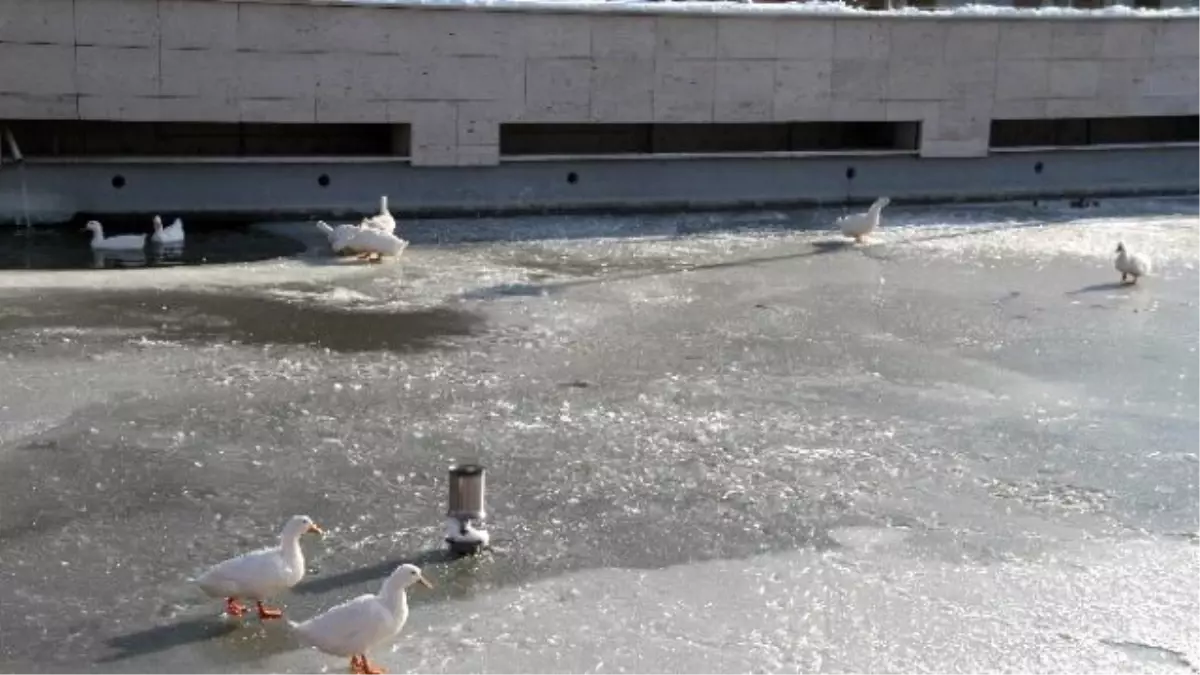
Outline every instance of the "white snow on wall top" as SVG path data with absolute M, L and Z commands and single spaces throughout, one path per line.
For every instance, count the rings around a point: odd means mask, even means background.
M 1065 7 L 1018 8 L 983 4 L 970 4 L 934 9 L 903 8 L 888 10 L 871 10 L 841 2 L 817 1 L 789 3 L 752 4 L 747 2 L 719 2 L 690 0 L 658 2 L 642 0 L 333 0 L 327 4 L 370 4 L 403 7 L 482 7 L 490 9 L 533 10 L 665 14 L 774 14 L 861 17 L 936 17 L 1014 19 L 1140 18 L 1153 19 L 1184 17 L 1200 17 L 1200 7 L 1179 7 L 1163 9 L 1136 8 L 1128 6 L 1112 6 L 1099 9 L 1084 9 Z

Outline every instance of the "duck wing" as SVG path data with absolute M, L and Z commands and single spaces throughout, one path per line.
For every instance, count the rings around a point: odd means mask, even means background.
M 403 252 L 407 246 L 408 242 L 399 238 L 392 234 L 379 230 L 364 227 L 355 232 L 348 242 L 346 247 L 358 252 L 371 253 L 377 253 L 383 255 L 396 256 Z
M 176 218 L 171 225 L 163 229 L 163 240 L 169 242 L 176 242 L 183 241 L 185 236 L 183 223 L 180 218 Z
M 306 640 L 323 651 L 337 655 L 350 655 L 362 653 L 369 647 L 393 634 L 396 621 L 394 616 L 383 606 L 376 595 L 366 594 L 338 605 L 315 617 L 292 627 Z
M 146 235 L 117 235 L 119 236 L 107 237 L 96 243 L 93 247 L 98 249 L 117 250 L 131 250 L 144 248 L 146 241 Z
M 196 580 L 198 585 L 205 591 L 217 596 L 242 594 L 259 589 L 267 589 L 285 583 L 291 572 L 278 548 L 270 548 L 244 554 L 222 562 L 212 567 Z
M 360 224 L 362 227 L 382 231 L 390 234 L 394 232 L 396 224 L 394 219 L 390 214 L 382 213 L 363 219 Z

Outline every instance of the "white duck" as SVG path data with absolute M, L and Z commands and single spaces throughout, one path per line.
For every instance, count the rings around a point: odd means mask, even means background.
M 160 215 L 155 215 L 152 222 L 154 230 L 150 238 L 151 242 L 162 245 L 177 245 L 184 243 L 185 235 L 182 220 L 178 218 L 168 227 L 164 228 Z
M 843 234 L 854 239 L 856 243 L 862 243 L 865 237 L 876 229 L 880 223 L 880 216 L 882 209 L 890 203 L 890 197 L 880 197 L 874 202 L 866 213 L 852 214 L 844 216 L 837 221 Z
M 239 596 L 256 600 L 259 617 L 264 620 L 282 617 L 282 610 L 264 607 L 263 600 L 293 586 L 301 580 L 305 573 L 305 559 L 298 540 L 307 532 L 324 533 L 308 516 L 298 515 L 292 517 L 283 528 L 279 546 L 255 551 L 227 560 L 212 567 L 196 580 L 197 585 L 211 597 L 226 597 L 226 613 L 232 616 L 243 616 L 247 610 L 238 601 Z
M 140 250 L 144 248 L 146 243 L 146 235 L 119 235 L 105 238 L 102 226 L 98 221 L 92 220 L 86 224 L 85 229 L 92 233 L 91 246 L 93 250 L 121 251 Z
M 383 256 L 398 256 L 406 249 L 408 242 L 390 233 L 364 226 L 344 225 L 333 228 L 322 221 L 316 225 L 325 232 L 335 253 L 340 254 L 351 254 L 375 262 L 380 262 Z
M 338 254 L 344 247 L 344 242 L 348 241 L 350 237 L 360 229 L 358 225 L 344 224 L 334 227 L 323 221 L 318 221 L 316 225 L 326 236 L 330 246 Z
M 399 257 L 406 248 L 409 243 L 391 233 L 365 227 L 361 227 L 343 242 L 344 250 L 355 253 L 361 258 L 365 258 L 374 262 L 379 262 L 383 256 Z
M 360 675 L 376 675 L 384 671 L 371 666 L 365 654 L 368 649 L 394 637 L 403 629 L 409 614 L 406 589 L 417 582 L 432 590 L 433 586 L 423 575 L 420 568 L 410 564 L 405 564 L 398 567 L 385 581 L 377 594 L 365 594 L 336 606 L 302 623 L 291 623 L 292 628 L 307 642 L 321 651 L 331 655 L 350 658 L 351 672 Z
M 366 218 L 361 221 L 360 226 L 385 232 L 393 235 L 396 227 L 396 222 L 392 215 L 388 209 L 388 197 L 384 195 L 380 197 L 380 213 Z
M 1115 268 L 1122 274 L 1121 282 L 1125 284 L 1127 277 L 1132 277 L 1132 283 L 1136 284 L 1139 277 L 1149 275 L 1152 270 L 1151 261 L 1146 257 L 1141 255 L 1128 253 L 1123 242 L 1119 242 L 1116 248 Z

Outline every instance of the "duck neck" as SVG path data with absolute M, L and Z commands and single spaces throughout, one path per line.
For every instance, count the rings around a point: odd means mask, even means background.
M 881 211 L 884 206 L 884 202 L 876 201 L 871 206 L 868 211 L 869 216 L 873 219 L 878 219 L 880 215 Z
M 407 594 L 406 589 L 399 584 L 385 584 L 379 594 L 380 599 L 388 609 L 392 611 L 394 616 L 406 616 L 408 612 Z
M 292 568 L 303 570 L 304 566 L 304 557 L 300 542 L 301 534 L 286 532 L 282 535 L 280 547 L 282 555 Z

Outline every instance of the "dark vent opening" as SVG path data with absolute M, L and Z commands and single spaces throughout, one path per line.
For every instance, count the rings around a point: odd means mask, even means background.
M 1093 145 L 1129 145 L 1197 142 L 1200 138 L 1200 115 L 1179 116 L 1049 119 L 992 120 L 990 135 L 990 148 L 1049 147 L 1073 147 Z
M 847 152 L 881 150 L 916 151 L 920 135 L 920 122 L 812 122 L 808 123 L 741 123 L 719 124 L 686 123 L 638 124 L 546 124 L 526 123 L 502 124 L 500 131 L 500 154 L 507 157 L 524 156 L 715 154 L 788 152 Z
M 0 122 L 11 129 L 26 156 L 31 158 L 104 157 L 275 157 L 350 156 L 408 156 L 410 151 L 409 125 L 391 124 L 285 124 L 263 123 L 177 123 L 58 120 L 13 120 Z

